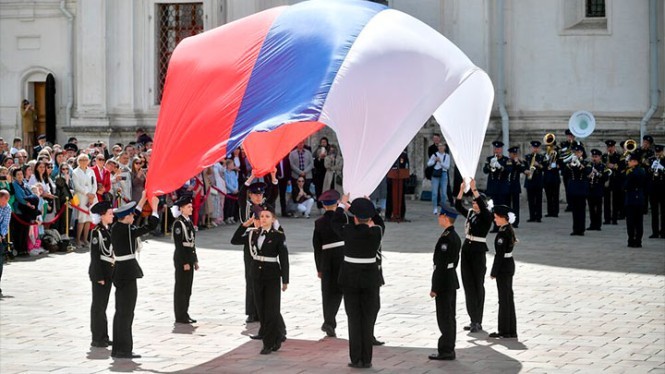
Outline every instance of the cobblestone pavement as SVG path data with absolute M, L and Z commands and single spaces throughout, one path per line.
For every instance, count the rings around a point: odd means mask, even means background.
M 514 283 L 519 340 L 493 340 L 486 335 L 496 329 L 497 295 L 494 281 L 486 279 L 485 332 L 473 334 L 461 330 L 468 320 L 461 288 L 457 295 L 457 361 L 432 363 L 426 356 L 435 351 L 438 336 L 433 301 L 428 297 L 433 246 L 440 232 L 428 202 L 408 201 L 407 223 L 388 223 L 384 243 L 386 284 L 381 291 L 382 305 L 375 332 L 387 345 L 375 348 L 372 372 L 405 373 L 481 372 L 486 373 L 550 373 L 589 372 L 665 373 L 665 239 L 645 239 L 650 233 L 650 218 L 645 216 L 644 248 L 626 248 L 625 221 L 579 238 L 568 236 L 571 230 L 570 213 L 563 213 L 559 219 L 547 218 L 540 224 L 523 222 L 517 231 L 520 241 L 514 252 L 517 266 Z M 288 339 L 279 352 L 265 356 L 258 355 L 262 343 L 248 339 L 247 335 L 256 332 L 257 324 L 244 325 L 244 284 L 241 249 L 228 244 L 235 225 L 198 232 L 198 251 L 201 267 L 195 277 L 190 314 L 200 322 L 192 326 L 174 324 L 172 246 L 167 238 L 147 241 L 140 259 L 146 277 L 138 281 L 139 293 L 134 326 L 135 352 L 144 356 L 136 360 L 112 360 L 109 349 L 90 348 L 89 315 L 91 285 L 87 275 L 89 252 L 58 254 L 17 260 L 5 266 L 2 284 L 4 296 L 0 301 L 0 373 L 32 373 L 152 372 L 157 373 L 246 373 L 267 370 L 272 373 L 340 373 L 356 371 L 348 368 L 347 324 L 343 306 L 339 314 L 338 339 L 323 338 L 319 286 L 310 245 L 313 219 L 283 219 L 291 254 L 291 285 L 282 297 L 282 312 L 288 328 Z M 107 315 L 112 322 L 114 303 L 112 296 Z M 464 222 L 459 222 L 456 228 L 461 234 Z M 488 256 L 488 265 L 492 260 L 493 247 Z

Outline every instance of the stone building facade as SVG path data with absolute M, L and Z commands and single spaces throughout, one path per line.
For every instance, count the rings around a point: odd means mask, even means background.
M 388 5 L 417 17 L 453 41 L 480 67 L 488 72 L 496 87 L 496 99 L 486 138 L 484 154 L 488 154 L 490 141 L 503 138 L 525 150 L 529 140 L 536 139 L 551 131 L 562 137 L 570 115 L 580 108 L 592 112 L 597 119 L 597 130 L 585 143 L 599 147 L 608 136 L 619 140 L 639 137 L 641 121 L 660 143 L 665 143 L 664 105 L 665 69 L 664 39 L 665 7 L 663 0 L 624 1 L 609 0 L 387 0 Z M 22 134 L 19 107 L 21 100 L 26 98 L 36 103 L 40 112 L 40 124 L 58 143 L 75 134 L 82 142 L 102 140 L 107 142 L 128 141 L 138 126 L 153 130 L 158 115 L 161 87 L 169 53 L 178 41 L 190 34 L 204 31 L 271 7 L 299 2 L 295 0 L 25 0 L 0 0 L 0 135 L 7 140 Z M 439 130 L 430 120 L 408 147 L 415 174 L 422 177 L 425 153 L 431 134 Z M 335 136 L 326 130 L 312 138 L 312 144 L 322 135 Z M 655 110 L 646 122 L 646 114 L 655 104 Z M 657 72 L 652 68 L 655 56 Z M 48 77 L 52 83 L 45 88 Z

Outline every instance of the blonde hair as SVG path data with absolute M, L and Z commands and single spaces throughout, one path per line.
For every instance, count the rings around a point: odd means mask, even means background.
M 84 154 L 80 154 L 76 159 L 77 166 L 83 159 L 90 160 L 88 156 L 89 155 Z

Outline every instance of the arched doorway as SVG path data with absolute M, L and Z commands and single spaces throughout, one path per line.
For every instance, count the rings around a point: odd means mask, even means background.
M 21 82 L 22 91 L 21 96 L 21 101 L 28 100 L 34 109 L 34 119 L 28 118 L 24 118 L 21 112 L 21 124 L 17 135 L 23 138 L 23 145 L 25 149 L 30 149 L 37 144 L 37 137 L 41 134 L 46 134 L 49 141 L 55 141 L 55 122 L 56 114 L 55 91 L 55 81 L 53 73 L 49 70 L 41 67 L 31 67 L 25 71 L 22 77 Z M 50 138 L 48 133 L 51 133 Z

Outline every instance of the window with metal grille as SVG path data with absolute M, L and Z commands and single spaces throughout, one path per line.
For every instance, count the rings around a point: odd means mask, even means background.
M 606 17 L 605 6 L 605 0 L 586 0 L 586 17 L 590 18 L 599 17 Z
M 171 56 L 178 43 L 187 37 L 198 34 L 204 31 L 203 20 L 203 3 L 193 3 L 157 4 L 157 13 L 156 17 L 157 25 L 157 77 L 156 104 L 160 104 L 164 86 L 168 65 Z

